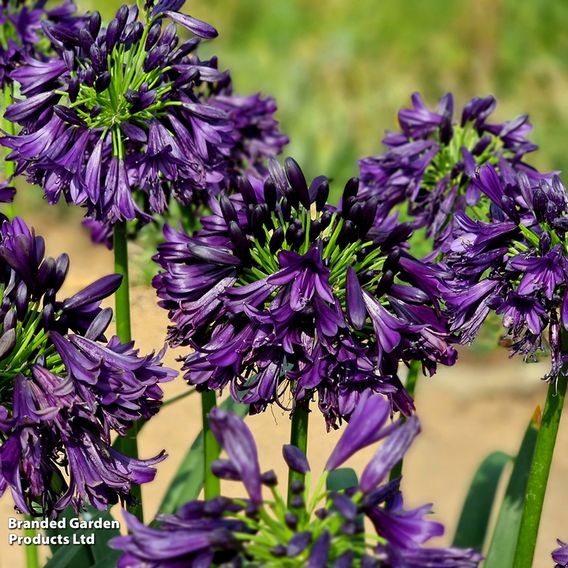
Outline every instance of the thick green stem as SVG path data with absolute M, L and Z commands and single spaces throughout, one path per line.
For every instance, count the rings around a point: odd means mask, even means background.
M 308 404 L 297 403 L 292 413 L 291 424 L 290 444 L 297 447 L 307 456 L 308 436 L 309 412 Z M 290 469 L 288 480 L 288 505 L 290 508 L 292 499 L 294 495 L 292 491 L 292 485 L 295 481 L 299 481 L 305 484 L 305 475 L 294 471 Z
M 413 398 L 414 398 L 420 370 L 422 364 L 418 361 L 413 361 L 410 365 L 406 379 L 405 388 L 408 394 Z M 403 464 L 403 460 L 400 460 L 391 471 L 389 477 L 390 480 L 398 478 L 402 475 Z M 404 416 L 401 421 L 405 421 Z
M 128 258 L 127 233 L 126 222 L 120 221 L 115 225 L 113 242 L 114 248 L 114 262 L 115 272 L 121 274 L 123 278 L 121 285 L 115 295 L 115 306 L 116 332 L 122 342 L 130 342 L 131 336 Z M 138 449 L 137 438 L 139 427 L 136 422 L 130 429 L 126 436 L 117 440 L 116 449 L 129 457 L 138 458 Z M 143 522 L 143 511 L 141 489 L 137 484 L 132 486 L 133 503 L 127 506 L 127 510 L 136 516 L 139 520 Z
M 211 410 L 216 407 L 216 396 L 215 391 L 206 391 L 201 393 L 202 411 L 203 437 L 204 463 L 204 491 L 205 499 L 210 499 L 220 495 L 220 480 L 213 473 L 211 469 L 211 464 L 220 457 L 220 447 L 210 428 L 208 416 Z
M 29 545 L 25 545 L 26 563 L 26 568 L 39 568 L 39 558 L 37 546 L 34 543 Z M 24 536 L 33 538 L 38 533 L 33 529 L 24 529 Z M 30 516 L 26 516 L 26 520 L 31 520 L 34 518 Z
M 551 383 L 549 387 L 543 413 L 541 426 L 539 430 L 527 484 L 514 564 L 515 568 L 532 568 L 533 560 L 539 528 L 541 516 L 554 450 L 566 393 L 568 379 L 565 374 L 561 374 L 555 384 Z

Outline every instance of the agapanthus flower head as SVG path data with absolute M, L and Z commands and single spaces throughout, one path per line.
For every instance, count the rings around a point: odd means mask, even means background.
M 552 559 L 556 564 L 555 568 L 566 568 L 568 565 L 568 545 L 559 539 L 557 541 L 559 547 L 552 552 Z
M 375 432 L 374 438 L 361 441 L 366 436 L 360 434 L 361 421 L 354 418 L 342 435 L 338 445 L 350 448 L 351 455 L 380 439 L 384 440 L 364 470 L 358 484 L 341 491 L 322 491 L 327 476 L 342 462 L 331 456 L 321 479 L 291 487 L 294 495 L 290 505 L 286 506 L 278 490 L 278 481 L 273 471 L 261 473 L 255 441 L 247 425 L 238 416 L 216 409 L 210 413 L 211 428 L 230 459 L 215 462 L 213 470 L 219 478 L 242 482 L 247 495 L 234 499 L 220 497 L 207 501 L 193 501 L 186 504 L 175 514 L 158 517 L 159 528 L 145 527 L 130 514 L 124 513 L 131 534 L 113 539 L 111 546 L 124 552 L 118 567 L 231 566 L 254 565 L 324 568 L 331 566 L 356 566 L 390 568 L 442 566 L 449 568 L 474 568 L 483 558 L 472 549 L 429 548 L 422 545 L 445 531 L 443 525 L 428 518 L 431 504 L 411 510 L 404 508 L 398 480 L 388 481 L 389 471 L 403 456 L 419 431 L 418 419 L 414 416 L 406 422 L 388 423 L 389 404 L 381 395 L 364 395 L 356 413 L 365 419 L 365 429 Z M 305 473 L 310 468 L 307 459 L 297 447 L 285 446 L 283 453 L 289 467 Z M 365 517 L 370 521 L 376 533 L 376 539 L 367 539 L 364 526 Z M 262 494 L 270 492 L 270 499 Z
M 131 343 L 122 344 L 116 336 L 107 341 L 104 335 L 112 318 L 112 310 L 100 308 L 100 303 L 117 289 L 122 278 L 118 275 L 104 277 L 65 300 L 57 300 L 57 293 L 63 284 L 69 267 L 69 259 L 65 253 L 55 259 L 45 256 L 45 243 L 18 217 L 11 222 L 4 219 L 0 231 L 0 495 L 10 488 L 16 506 L 20 511 L 35 515 L 55 515 L 70 505 L 79 510 L 88 504 L 102 510 L 119 501 L 130 502 L 130 486 L 153 480 L 155 472 L 154 466 L 164 455 L 148 460 L 128 458 L 111 447 L 111 434 L 123 435 L 140 418 L 148 419 L 158 411 L 162 397 L 161 382 L 171 379 L 176 374 L 161 365 L 162 354 L 141 357 Z
M 51 50 L 50 43 L 43 32 L 42 25 L 47 22 L 67 27 L 71 30 L 78 31 L 81 24 L 81 19 L 75 15 L 76 7 L 71 0 L 66 0 L 60 5 L 46 8 L 46 0 L 2 0 L 0 4 L 0 86 L 1 90 L 12 85 L 13 80 L 12 73 L 15 69 L 29 58 L 42 59 L 49 55 Z
M 435 238 L 435 245 L 443 242 L 451 230 L 454 213 L 477 205 L 483 194 L 471 180 L 479 166 L 487 164 L 523 172 L 529 177 L 544 177 L 524 162 L 524 156 L 538 148 L 526 138 L 532 127 L 525 115 L 503 123 L 490 123 L 489 118 L 496 105 L 494 97 L 475 97 L 465 105 L 459 121 L 454 119 L 454 102 L 452 93 L 444 95 L 435 111 L 428 110 L 419 93 L 412 95 L 412 108 L 400 110 L 398 117 L 401 132 L 387 134 L 383 141 L 387 149 L 383 154 L 362 159 L 359 164 L 363 188 L 362 194 L 372 195 L 388 206 L 406 206 L 415 227 L 426 227 L 427 236 Z
M 452 330 L 459 334 L 464 342 L 472 341 L 491 309 L 503 317 L 503 323 L 512 341 L 512 353 L 521 353 L 530 358 L 550 345 L 553 366 L 547 378 L 555 379 L 565 362 L 561 355 L 560 326 L 568 327 L 568 294 L 566 283 L 568 272 L 567 244 L 568 218 L 568 193 L 558 177 L 536 181 L 523 173 L 508 170 L 502 175 L 490 164 L 481 169 L 472 182 L 490 201 L 489 216 L 481 219 L 461 214 L 457 215 L 452 239 L 444 245 L 445 262 L 454 277 L 448 281 L 449 289 L 444 295 L 450 314 Z
M 44 30 L 54 45 L 58 56 L 47 60 L 30 59 L 12 75 L 20 84 L 24 98 L 8 108 L 5 118 L 22 125 L 19 135 L 5 137 L 1 143 L 13 150 L 9 158 L 17 161 L 17 173 L 26 173 L 30 181 L 42 187 L 49 202 L 55 203 L 63 196 L 67 201 L 86 207 L 87 216 L 108 229 L 117 221 L 138 219 L 147 223 L 153 214 L 165 212 L 171 198 L 184 205 L 202 201 L 211 192 L 219 191 L 236 168 L 239 172 L 258 165 L 265 151 L 271 156 L 286 142 L 272 116 L 276 108 L 272 100 L 259 97 L 232 99 L 229 73 L 218 70 L 216 57 L 203 62 L 194 53 L 200 41 L 218 35 L 212 26 L 179 12 L 182 3 L 159 3 L 140 13 L 136 5 L 120 7 L 108 26 L 102 26 L 99 12 L 92 12 L 80 30 L 72 30 L 67 26 L 45 23 Z M 183 41 L 178 34 L 178 26 L 190 31 L 192 38 Z M 216 93 L 223 94 L 219 102 L 214 104 Z
M 284 168 L 272 161 L 270 176 L 263 182 L 251 177 L 241 179 L 235 193 L 211 202 L 212 214 L 202 219 L 202 228 L 191 236 L 165 227 L 166 242 L 160 246 L 155 259 L 164 270 L 153 280 L 163 307 L 168 308 L 172 324 L 168 337 L 173 346 L 188 345 L 193 348 L 183 364 L 188 382 L 201 388 L 220 389 L 229 386 L 234 397 L 251 405 L 254 413 L 274 402 L 289 408 L 293 401 L 307 403 L 317 391 L 320 408 L 330 426 L 351 415 L 362 392 L 369 390 L 383 393 L 392 399 L 394 408 L 408 414 L 413 410 L 412 400 L 403 389 L 397 374 L 400 361 L 421 360 L 426 371 L 433 373 L 438 362 L 453 364 L 456 352 L 445 341 L 445 323 L 438 306 L 439 274 L 434 268 L 411 257 L 405 247 L 410 228 L 390 217 L 377 222 L 378 212 L 376 200 L 357 201 L 358 179 L 347 181 L 340 211 L 327 203 L 329 187 L 326 177 L 316 177 L 309 186 L 298 164 L 289 157 Z

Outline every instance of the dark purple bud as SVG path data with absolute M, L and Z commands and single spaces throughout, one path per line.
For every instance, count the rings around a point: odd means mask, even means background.
M 161 22 L 159 21 L 153 24 L 149 29 L 145 44 L 145 50 L 148 51 L 156 44 L 160 36 L 161 32 Z
M 285 522 L 287 526 L 291 529 L 295 531 L 298 525 L 298 516 L 295 514 L 290 512 L 286 512 L 285 515 Z
M 384 294 L 389 291 L 394 281 L 394 272 L 391 270 L 387 270 L 382 276 L 376 288 L 375 292 L 375 296 L 380 296 Z
M 93 44 L 90 49 L 90 55 L 93 68 L 96 72 L 100 74 L 108 70 L 107 51 L 105 45 L 101 48 L 95 44 Z
M 69 50 L 65 50 L 63 53 L 63 60 L 68 70 L 72 71 L 74 68 L 75 60 L 75 56 L 73 51 Z
M 270 210 L 273 210 L 276 204 L 277 194 L 276 187 L 274 183 L 271 179 L 267 179 L 264 184 L 264 198 L 267 205 Z
M 79 37 L 80 45 L 82 49 L 85 54 L 90 54 L 90 49 L 94 42 L 94 39 L 86 28 L 82 28 L 79 32 Z
M 319 221 L 320 221 L 321 229 L 323 230 L 327 228 L 330 224 L 333 217 L 333 213 L 330 211 L 324 211 L 321 215 Z
M 344 188 L 342 200 L 344 204 L 349 198 L 353 198 L 357 196 L 358 191 L 359 187 L 359 178 L 355 177 L 351 177 L 347 182 Z
M 354 521 L 357 516 L 357 506 L 350 498 L 343 494 L 339 493 L 333 493 L 331 496 L 332 501 L 335 508 L 346 520 L 350 521 Z
M 121 41 L 125 46 L 128 50 L 132 45 L 140 40 L 143 34 L 144 30 L 144 26 L 140 21 L 136 21 L 126 27 L 121 37 Z
M 16 343 L 16 332 L 14 328 L 11 328 L 4 332 L 0 339 L 0 360 L 4 358 L 11 352 L 14 347 Z
M 306 209 L 310 209 L 310 197 L 306 180 L 300 167 L 296 161 L 293 158 L 289 157 L 285 161 L 285 169 L 286 175 L 290 184 L 296 193 L 299 201 Z
M 79 93 L 80 85 L 79 79 L 76 77 L 74 77 L 69 80 L 68 85 L 68 90 L 67 88 L 68 95 L 70 102 L 75 102 Z
M 261 480 L 262 484 L 268 487 L 273 487 L 277 486 L 278 482 L 278 480 L 276 474 L 273 469 L 263 473 L 261 477 Z
M 248 240 L 240 227 L 235 221 L 230 221 L 228 225 L 228 233 L 231 240 L 235 247 L 235 251 L 239 258 L 246 264 L 250 264 L 251 260 Z
M 315 198 L 316 207 L 318 211 L 322 211 L 327 202 L 329 195 L 329 183 L 326 177 L 322 182 L 318 184 L 316 193 Z
M 53 304 L 49 303 L 43 307 L 42 314 L 42 324 L 45 329 L 50 329 L 55 320 L 55 314 Z
M 245 177 L 240 177 L 238 180 L 238 190 L 241 194 L 245 203 L 250 204 L 256 204 L 257 202 L 255 193 L 253 188 L 249 180 Z
M 316 220 L 311 221 L 309 231 L 309 237 L 311 241 L 315 241 L 319 235 L 322 229 L 321 226 L 320 221 L 316 219 Z
M 232 221 L 238 222 L 238 216 L 236 211 L 230 199 L 226 194 L 222 194 L 219 200 L 221 211 L 224 219 L 227 225 Z
M 215 476 L 221 479 L 236 481 L 240 481 L 241 477 L 237 469 L 230 460 L 219 459 L 214 461 L 211 465 L 211 470 Z
M 278 544 L 271 550 L 271 554 L 275 557 L 277 558 L 284 557 L 286 554 L 286 548 L 283 544 Z
M 258 506 L 254 503 L 249 503 L 246 508 L 245 511 L 245 515 L 250 518 L 253 519 L 257 519 L 258 517 Z
M 350 220 L 345 220 L 341 229 L 338 239 L 338 244 L 343 245 L 356 241 L 358 238 L 356 229 L 354 223 Z
M 313 546 L 310 555 L 307 568 L 326 568 L 328 565 L 328 560 L 331 541 L 330 533 L 326 530 L 316 541 Z M 325 509 L 321 509 L 319 510 L 325 511 Z
M 159 45 L 161 46 L 156 46 L 150 50 L 147 54 L 143 64 L 143 69 L 147 73 L 156 68 L 163 65 L 169 52 L 169 47 L 166 45 Z
M 94 86 L 94 82 L 96 77 L 96 75 L 93 68 L 92 67 L 88 67 L 83 70 L 82 76 L 80 77 L 83 83 L 90 87 Z
M 180 47 L 174 52 L 170 55 L 170 62 L 174 62 L 182 60 L 186 56 L 194 51 L 201 41 L 197 38 L 193 38 L 182 43 Z
M 543 232 L 540 237 L 539 247 L 540 253 L 541 255 L 545 255 L 550 249 L 551 243 L 551 237 L 549 233 L 547 232 Z
M 94 118 L 100 114 L 102 110 L 102 107 L 99 105 L 95 105 L 91 110 L 91 111 L 89 114 L 91 118 Z
M 160 45 L 165 45 L 170 47 L 171 43 L 176 37 L 177 30 L 176 25 L 172 23 L 167 26 L 164 31 L 159 41 Z
M 304 492 L 305 488 L 305 486 L 303 482 L 299 480 L 293 480 L 290 486 L 290 489 L 293 494 L 300 494 Z
M 545 192 L 539 187 L 534 191 L 533 198 L 533 208 L 535 215 L 539 221 L 545 220 L 546 216 L 547 208 L 547 198 Z
M 271 254 L 275 254 L 281 247 L 284 241 L 284 232 L 282 228 L 278 227 L 273 233 L 270 242 L 269 246 Z
M 17 320 L 17 315 L 15 311 L 16 310 L 11 309 L 5 314 L 3 322 L 4 331 L 14 328 L 16 324 Z
M 87 127 L 86 123 L 83 121 L 75 110 L 71 108 L 59 105 L 55 105 L 53 110 L 57 116 L 69 124 L 76 126 Z
M 280 200 L 280 210 L 282 217 L 284 221 L 288 221 L 291 217 L 291 206 L 287 198 L 285 197 Z
M 120 126 L 121 131 L 131 140 L 136 142 L 145 143 L 147 140 L 147 135 L 145 131 L 140 127 L 133 124 L 127 122 L 123 122 Z
M 199 37 L 207 39 L 215 38 L 218 34 L 217 30 L 210 25 L 194 18 L 188 15 L 172 11 L 165 11 L 164 14 L 176 23 L 181 25 Z
M 222 550 L 234 550 L 238 545 L 235 540 L 235 538 L 228 529 L 222 528 L 214 528 L 208 535 L 208 540 L 211 547 Z
M 113 294 L 119 288 L 122 281 L 122 275 L 118 274 L 113 274 L 101 278 L 93 283 L 89 285 L 79 292 L 63 302 L 63 310 L 67 311 L 97 302 Z
M 47 257 L 41 264 L 37 273 L 36 277 L 36 281 L 34 287 L 34 295 L 36 295 L 39 290 L 40 295 L 48 288 L 53 276 L 53 274 L 55 271 L 55 261 L 52 257 Z
M 100 30 L 101 26 L 101 17 L 100 12 L 96 11 L 91 13 L 88 20 L 88 30 L 92 38 L 96 38 Z
M 125 4 L 123 4 L 117 11 L 115 17 L 115 18 L 120 29 L 122 30 L 126 24 L 128 18 L 129 12 L 129 6 Z
M 101 310 L 93 320 L 84 335 L 88 339 L 95 341 L 101 339 L 110 324 L 112 320 L 113 314 L 112 308 L 106 308 Z
M 306 474 L 310 471 L 310 467 L 305 455 L 298 447 L 291 445 L 284 445 L 282 450 L 284 459 L 289 468 L 294 471 L 302 474 Z
M 300 554 L 306 549 L 309 544 L 311 540 L 311 532 L 302 532 L 294 535 L 290 540 L 286 549 L 286 555 L 290 558 L 294 558 Z
M 113 19 L 109 24 L 106 31 L 105 44 L 108 52 L 110 53 L 116 44 L 120 35 L 121 29 L 117 20 Z
M 365 306 L 361 287 L 357 275 L 352 267 L 348 268 L 346 278 L 346 299 L 347 315 L 351 324 L 355 329 L 360 330 L 363 328 L 367 316 L 367 312 Z
M 25 283 L 22 280 L 19 284 L 16 290 L 15 299 L 17 313 L 20 320 L 24 318 L 26 314 L 28 306 L 28 289 Z
M 178 76 L 174 82 L 174 88 L 180 88 L 187 85 L 191 83 L 197 79 L 199 75 L 198 69 L 193 68 L 185 71 Z
M 317 518 L 321 520 L 322 520 L 326 519 L 329 515 L 329 511 L 327 509 L 323 508 L 318 508 L 314 513 Z
M 483 136 L 477 143 L 474 147 L 472 151 L 472 155 L 477 156 L 481 155 L 487 148 L 490 145 L 491 141 L 491 137 L 487 136 Z
M 391 231 L 391 232 L 383 242 L 383 248 L 387 248 L 398 245 L 407 241 L 413 231 L 412 226 L 408 223 L 401 223 Z
M 109 72 L 105 71 L 96 79 L 95 84 L 95 90 L 99 93 L 107 89 L 110 84 L 111 80 L 111 76 Z
M 205 502 L 203 511 L 207 516 L 214 517 L 219 517 L 226 511 L 228 507 L 231 503 L 231 499 L 221 496 L 217 496 Z

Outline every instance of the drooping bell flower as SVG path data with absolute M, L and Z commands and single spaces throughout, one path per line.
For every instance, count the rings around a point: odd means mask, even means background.
M 30 59 L 13 74 L 24 98 L 8 108 L 5 118 L 22 126 L 20 134 L 2 138 L 2 143 L 12 150 L 9 158 L 17 162 L 17 173 L 25 173 L 30 182 L 40 185 L 51 204 L 62 198 L 85 208 L 99 241 L 106 242 L 114 224 L 119 221 L 137 219 L 143 224 L 167 210 L 172 199 L 184 206 L 202 203 L 210 194 L 222 190 L 235 172 L 257 167 L 265 152 L 270 156 L 278 152 L 287 139 L 278 132 L 273 101 L 257 97 L 233 100 L 230 94 L 214 104 L 217 93 L 230 92 L 230 76 L 218 69 L 216 59 L 201 61 L 195 52 L 200 40 L 214 38 L 218 34 L 210 25 L 179 12 L 182 3 L 176 3 L 173 10 L 167 3 L 159 2 L 155 5 L 150 4 L 140 13 L 136 5 L 120 7 L 108 26 L 102 26 L 99 12 L 92 12 L 80 30 L 72 30 L 57 24 L 46 23 L 43 28 L 57 50 L 57 56 L 47 60 Z M 178 34 L 178 27 L 188 29 L 192 37 L 184 41 Z
M 433 237 L 435 249 L 447 239 L 453 226 L 455 213 L 478 205 L 484 194 L 471 181 L 480 165 L 490 164 L 497 168 L 517 171 L 537 180 L 546 176 L 536 171 L 524 161 L 525 155 L 538 148 L 526 138 L 532 127 L 525 115 L 503 123 L 490 123 L 489 118 L 496 106 L 495 97 L 476 97 L 465 104 L 459 121 L 455 120 L 453 95 L 449 93 L 443 96 L 435 111 L 428 110 L 419 93 L 412 95 L 412 108 L 401 110 L 398 115 L 400 132 L 388 133 L 382 143 L 387 147 L 383 154 L 362 159 L 359 164 L 363 195 L 373 196 L 388 207 L 401 206 L 406 208 L 415 227 L 425 227 L 427 236 Z
M 116 291 L 122 278 L 117 275 L 104 277 L 65 300 L 57 300 L 57 293 L 65 281 L 70 259 L 64 253 L 56 259 L 45 256 L 45 243 L 17 217 L 12 221 L 4 220 L 0 228 L 0 462 L 0 495 L 9 488 L 17 508 L 25 514 L 55 516 L 69 505 L 78 511 L 88 504 L 102 510 L 119 501 L 130 503 L 132 485 L 152 481 L 155 474 L 154 465 L 163 459 L 163 454 L 149 460 L 134 459 L 121 454 L 112 448 L 111 439 L 115 434 L 122 435 L 139 419 L 149 419 L 158 411 L 162 397 L 160 383 L 174 377 L 175 371 L 161 367 L 162 354 L 141 357 L 131 343 L 123 344 L 115 336 L 107 340 L 104 335 L 112 318 L 112 310 L 100 308 L 101 301 Z
M 465 342 L 472 341 L 491 310 L 502 316 L 503 324 L 511 341 L 511 351 L 532 359 L 549 345 L 551 353 L 551 371 L 546 377 L 554 381 L 564 364 L 560 340 L 560 326 L 568 327 L 568 296 L 566 282 L 568 275 L 568 259 L 566 253 L 566 236 L 568 228 L 568 193 L 558 177 L 536 181 L 521 173 L 508 172 L 504 177 L 492 165 L 485 165 L 472 181 L 490 202 L 489 214 L 480 218 L 463 214 L 457 215 L 452 239 L 444 245 L 445 263 L 454 276 L 447 281 L 448 289 L 444 294 L 450 317 L 452 330 Z
M 389 404 L 382 395 L 363 395 L 361 405 L 365 407 L 367 424 L 350 422 L 338 444 L 352 447 L 353 440 L 366 438 L 356 430 L 360 428 L 382 432 L 384 441 L 365 469 L 360 483 L 341 491 L 321 491 L 326 477 L 333 469 L 331 456 L 322 480 L 314 479 L 315 495 L 309 486 L 297 485 L 292 488 L 294 494 L 289 506 L 285 505 L 278 491 L 278 479 L 272 470 L 261 474 L 255 441 L 244 421 L 235 415 L 216 409 L 210 413 L 211 426 L 219 442 L 229 457 L 214 464 L 213 470 L 220 478 L 243 482 L 247 496 L 239 499 L 219 497 L 206 501 L 193 501 L 186 504 L 175 514 L 158 517 L 159 525 L 146 527 L 125 511 L 129 535 L 115 538 L 110 543 L 112 547 L 124 551 L 117 566 L 136 568 L 144 566 L 166 567 L 206 565 L 211 566 L 253 564 L 325 568 L 329 566 L 363 566 L 389 568 L 443 566 L 447 568 L 475 568 L 483 558 L 472 549 L 440 548 L 423 546 L 432 538 L 444 534 L 444 525 L 427 517 L 431 510 L 430 505 L 408 510 L 404 508 L 398 480 L 386 481 L 393 464 L 400 460 L 419 431 L 418 421 L 415 416 L 405 423 L 400 421 L 387 426 Z M 283 454 L 289 467 L 305 471 L 311 467 L 300 449 L 285 445 Z M 377 535 L 372 541 L 365 533 L 364 518 L 369 520 Z M 355 444 L 352 454 L 377 440 Z M 364 487 L 362 479 L 368 479 L 370 470 L 375 473 L 373 482 Z M 271 494 L 266 499 L 262 492 Z
M 202 219 L 202 229 L 190 236 L 166 226 L 166 242 L 160 246 L 155 259 L 164 270 L 153 280 L 163 307 L 169 310 L 172 325 L 168 335 L 172 346 L 190 346 L 193 350 L 183 361 L 188 383 L 210 389 L 230 388 L 233 397 L 251 405 L 254 413 L 264 410 L 271 402 L 289 408 L 294 401 L 309 401 L 317 391 L 320 408 L 329 427 L 352 415 L 361 394 L 367 390 L 383 393 L 391 399 L 394 408 L 410 415 L 413 405 L 398 377 L 399 362 L 421 361 L 425 370 L 433 374 L 437 363 L 453 364 L 456 352 L 447 344 L 445 323 L 438 304 L 439 274 L 436 268 L 412 258 L 405 249 L 410 228 L 390 217 L 378 221 L 377 201 L 357 202 L 358 180 L 348 181 L 340 211 L 327 203 L 329 188 L 326 178 L 318 177 L 308 186 L 298 164 L 289 158 L 284 169 L 273 161 L 270 175 L 264 183 L 253 177 L 241 179 L 235 194 L 211 201 L 212 214 Z

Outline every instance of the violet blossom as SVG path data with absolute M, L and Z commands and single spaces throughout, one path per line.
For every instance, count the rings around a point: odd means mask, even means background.
M 201 39 L 211 39 L 218 34 L 212 26 L 179 12 L 182 2 L 170 5 L 159 2 L 155 5 L 149 2 L 141 14 L 136 5 L 120 7 L 108 26 L 103 26 L 99 12 L 90 13 L 80 31 L 50 22 L 43 26 L 58 55 L 47 60 L 30 58 L 11 75 L 19 82 L 23 98 L 7 109 L 5 118 L 22 126 L 20 134 L 4 137 L 1 143 L 12 150 L 8 158 L 17 162 L 16 174 L 25 174 L 30 182 L 41 186 L 50 204 L 65 200 L 84 207 L 99 241 L 106 241 L 115 222 L 137 220 L 142 224 L 149 222 L 154 215 L 164 213 L 173 199 L 183 207 L 202 203 L 210 195 L 223 189 L 236 171 L 257 170 L 264 156 L 276 155 L 286 141 L 272 115 L 276 108 L 273 100 L 260 97 L 232 97 L 229 73 L 218 70 L 216 57 L 203 62 L 195 53 Z M 178 26 L 190 30 L 192 37 L 184 41 L 178 35 Z
M 365 394 L 355 412 L 359 418 L 365 416 L 367 430 L 381 433 L 371 440 L 359 433 L 362 422 L 354 417 L 338 442 L 353 453 L 383 437 L 384 441 L 366 467 L 361 479 L 372 480 L 341 491 L 322 491 L 327 476 L 335 469 L 331 457 L 322 478 L 311 487 L 300 484 L 293 487 L 294 497 L 290 506 L 286 506 L 278 490 L 278 481 L 273 471 L 261 473 L 255 440 L 242 418 L 218 409 L 211 411 L 210 419 L 214 434 L 230 459 L 215 462 L 213 470 L 219 478 L 242 481 L 247 495 L 240 499 L 219 497 L 206 501 L 192 501 L 183 506 L 176 514 L 159 516 L 155 528 L 146 527 L 125 511 L 129 535 L 114 538 L 110 545 L 124 552 L 118 563 L 119 568 L 131 567 L 232 566 L 250 565 L 325 568 L 329 566 L 355 566 L 391 568 L 442 566 L 448 568 L 474 568 L 483 558 L 473 549 L 439 548 L 423 546 L 432 538 L 443 534 L 444 526 L 428 518 L 432 505 L 409 510 L 404 508 L 398 479 L 388 481 L 388 474 L 393 464 L 400 460 L 419 431 L 418 418 L 412 417 L 406 422 L 388 423 L 389 405 L 383 396 Z M 284 455 L 288 464 L 295 463 L 304 471 L 310 467 L 300 449 L 285 446 Z M 377 534 L 374 540 L 365 535 L 364 520 L 366 516 Z M 271 492 L 270 500 L 263 497 L 262 490 Z
M 317 393 L 319 406 L 330 428 L 351 415 L 362 392 L 369 390 L 383 393 L 391 399 L 394 409 L 410 415 L 414 405 L 398 378 L 399 362 L 421 361 L 425 372 L 434 373 L 437 363 L 454 364 L 456 351 L 447 343 L 445 322 L 438 304 L 439 273 L 436 268 L 412 258 L 405 248 L 410 228 L 391 217 L 376 221 L 379 214 L 376 201 L 358 202 L 358 179 L 346 183 L 342 210 L 327 204 L 328 182 L 323 176 L 314 179 L 309 188 L 296 161 L 287 158 L 285 170 L 273 161 L 270 175 L 264 183 L 253 177 L 240 179 L 236 193 L 211 202 L 212 213 L 202 219 L 202 228 L 191 236 L 167 226 L 164 231 L 166 242 L 159 246 L 155 260 L 163 270 L 152 282 L 173 323 L 168 335 L 171 346 L 190 346 L 193 351 L 183 359 L 187 382 L 205 390 L 229 388 L 234 398 L 250 405 L 254 413 L 275 402 L 288 409 L 294 401 L 306 403 Z
M 556 564 L 555 568 L 566 568 L 568 565 L 568 545 L 559 539 L 557 541 L 559 548 L 555 549 L 552 553 L 552 559 Z
M 69 505 L 78 511 L 88 504 L 102 510 L 119 501 L 130 503 L 132 484 L 147 483 L 155 477 L 155 464 L 164 458 L 163 454 L 148 460 L 130 458 L 112 449 L 111 436 L 117 434 L 123 436 L 137 420 L 150 418 L 158 411 L 163 394 L 159 384 L 174 377 L 176 372 L 161 366 L 162 354 L 140 356 L 131 343 L 121 343 L 117 337 L 105 338 L 105 333 L 112 318 L 112 309 L 100 307 L 101 301 L 116 291 L 121 281 L 119 274 L 104 277 L 63 301 L 57 299 L 57 293 L 64 282 L 69 266 L 68 256 L 64 253 L 56 259 L 45 256 L 45 243 L 18 217 L 12 221 L 4 220 L 0 228 L 0 279 L 2 292 L 0 314 L 0 495 L 9 489 L 19 512 L 34 515 L 55 516 Z
M 485 165 L 471 182 L 486 196 L 490 204 L 488 217 L 469 216 L 464 213 L 457 214 L 453 237 L 444 246 L 445 263 L 453 275 L 443 293 L 451 321 L 451 329 L 460 336 L 463 343 L 472 341 L 486 317 L 493 311 L 502 316 L 504 326 L 511 341 L 511 353 L 522 353 L 527 358 L 535 358 L 538 353 L 550 348 L 552 363 L 547 379 L 555 381 L 565 362 L 561 347 L 560 326 L 568 327 L 568 295 L 566 285 L 568 273 L 568 259 L 566 255 L 566 233 L 568 229 L 568 193 L 559 178 L 535 180 L 521 172 L 507 170 L 500 174 L 492 165 Z
M 412 95 L 412 108 L 400 110 L 398 117 L 401 132 L 388 132 L 383 142 L 387 149 L 383 154 L 362 159 L 359 164 L 363 188 L 362 195 L 374 196 L 388 207 L 400 206 L 405 208 L 415 227 L 425 227 L 427 236 L 433 238 L 435 249 L 451 234 L 454 213 L 477 206 L 483 195 L 471 180 L 477 168 L 485 164 L 493 164 L 499 171 L 503 168 L 512 169 L 536 179 L 544 176 L 524 162 L 525 155 L 538 148 L 526 138 L 532 127 L 525 115 L 503 123 L 490 123 L 489 118 L 496 106 L 495 97 L 475 97 L 464 106 L 459 122 L 455 120 L 453 95 L 449 93 L 442 97 L 435 111 L 428 110 L 419 93 Z

